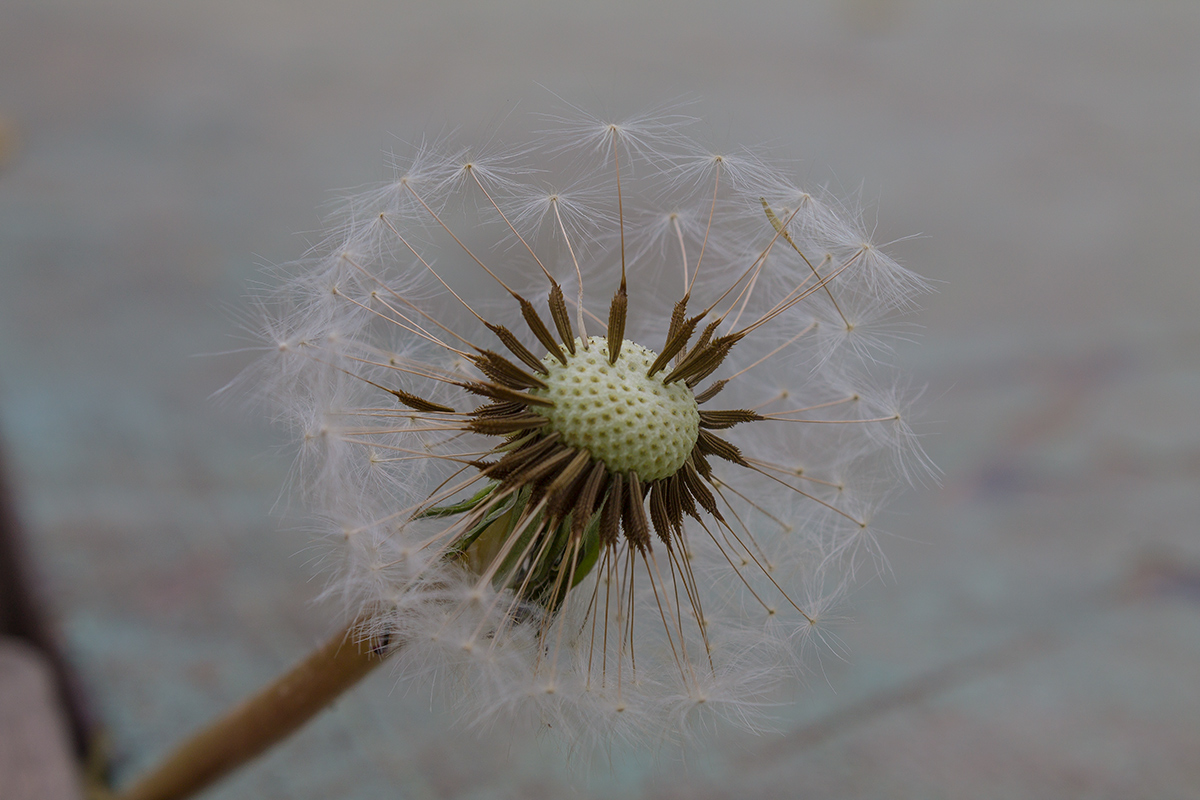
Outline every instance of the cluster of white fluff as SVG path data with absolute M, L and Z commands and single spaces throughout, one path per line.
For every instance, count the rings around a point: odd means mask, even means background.
M 321 522 L 327 591 L 369 635 L 388 634 L 402 682 L 434 690 L 469 726 L 522 719 L 580 746 L 623 740 L 677 741 L 719 719 L 757 731 L 779 682 L 801 669 L 799 655 L 862 564 L 879 563 L 870 520 L 885 494 L 929 468 L 908 426 L 905 400 L 889 362 L 897 318 L 925 284 L 872 244 L 857 211 L 821 191 L 803 191 L 782 170 L 751 150 L 713 152 L 684 134 L 693 121 L 678 114 L 651 114 L 613 123 L 572 110 L 570 118 L 542 117 L 536 126 L 551 128 L 526 145 L 505 149 L 493 134 L 481 148 L 442 138 L 395 159 L 392 181 L 345 197 L 322 242 L 304 260 L 279 270 L 278 285 L 256 300 L 270 353 L 255 373 L 299 441 L 296 489 Z M 537 260 L 562 286 L 577 334 L 604 335 L 609 304 L 625 270 L 630 292 L 626 339 L 661 351 L 674 304 L 690 286 L 692 311 L 715 306 L 707 320 L 724 316 L 717 333 L 750 328 L 710 380 L 729 379 L 719 398 L 721 408 L 755 410 L 771 419 L 723 431 L 754 468 L 716 460 L 714 484 L 726 526 L 704 514 L 685 523 L 690 582 L 679 578 L 656 541 L 658 560 L 618 558 L 616 568 L 595 568 L 554 615 L 522 602 L 445 554 L 455 518 L 414 518 L 416 512 L 466 498 L 482 486 L 468 462 L 484 458 L 501 440 L 464 430 L 453 414 L 423 412 L 397 402 L 393 388 L 464 414 L 484 401 L 457 384 L 481 377 L 461 352 L 503 348 L 478 317 L 509 327 L 539 358 L 546 352 L 528 332 L 508 287 L 544 310 L 549 283 Z

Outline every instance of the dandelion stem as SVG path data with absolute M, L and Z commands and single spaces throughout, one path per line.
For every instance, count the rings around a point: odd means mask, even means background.
M 195 794 L 262 753 L 291 734 L 384 661 L 388 652 L 387 643 L 374 639 L 356 643 L 357 621 L 336 634 L 289 671 L 259 692 L 188 739 L 155 768 L 125 791 L 116 795 L 114 800 L 181 800 Z

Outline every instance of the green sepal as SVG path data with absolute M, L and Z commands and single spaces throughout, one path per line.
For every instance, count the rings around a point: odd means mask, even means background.
M 513 511 L 511 526 L 504 538 L 506 539 L 519 526 L 524 526 L 518 539 L 511 547 L 493 576 L 493 588 L 500 589 L 507 585 L 514 589 L 519 587 L 525 574 L 518 569 L 525 549 L 532 537 L 537 534 L 543 516 L 542 512 L 527 521 L 522 519 L 532 491 L 528 488 L 524 488 L 519 491 L 515 500 L 511 507 Z M 508 580 L 514 571 L 519 572 L 518 579 L 515 584 Z M 539 547 L 535 547 L 525 557 L 535 555 Z
M 599 532 L 601 513 L 594 513 L 580 536 L 574 569 L 567 585 L 560 581 L 560 573 L 569 567 L 572 556 L 572 519 L 569 514 L 552 533 L 543 530 L 544 511 L 530 519 L 523 519 L 532 494 L 531 487 L 524 487 L 489 507 L 449 548 L 449 557 L 462 556 L 499 520 L 508 514 L 509 520 L 488 536 L 496 539 L 489 547 L 499 547 L 520 527 L 521 531 L 495 572 L 492 581 L 494 588 L 517 590 L 524 586 L 523 599 L 541 606 L 550 614 L 556 613 L 569 590 L 579 584 L 595 568 L 601 549 Z M 419 514 L 417 518 L 441 518 L 475 512 L 493 499 L 498 482 L 491 482 L 471 497 L 454 503 L 431 508 Z M 552 536 L 548 544 L 542 537 Z M 531 544 L 535 535 L 539 540 Z
M 476 523 L 451 546 L 450 552 L 455 554 L 464 552 L 497 520 L 505 514 L 516 509 L 515 517 L 519 519 L 521 510 L 527 505 L 530 493 L 528 489 L 522 489 L 489 509 Z M 485 490 L 490 494 L 497 484 L 493 483 Z
M 569 568 L 572 557 L 571 519 L 570 515 L 560 524 L 553 540 L 527 587 L 529 599 L 536 602 L 552 614 L 557 611 L 569 590 L 573 588 L 589 574 L 597 562 L 601 548 L 599 534 L 600 516 L 597 512 L 592 518 L 580 537 L 574 569 L 568 586 L 558 581 L 561 571 Z
M 491 495 L 498 483 L 491 482 L 469 498 L 452 504 L 432 507 L 417 515 L 416 519 L 439 518 L 457 515 L 469 512 L 473 510 Z

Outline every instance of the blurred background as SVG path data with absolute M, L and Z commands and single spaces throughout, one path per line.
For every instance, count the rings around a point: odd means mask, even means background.
M 837 627 L 846 660 L 826 655 L 781 714 L 782 735 L 722 735 L 687 763 L 618 764 L 571 772 L 559 752 L 505 735 L 469 737 L 382 671 L 283 746 L 212 792 L 212 798 L 1194 797 L 1200 783 L 1200 4 L 1169 2 L 854 0 L 817 3 L 9 0 L 0 9 L 0 436 L 37 587 L 122 783 L 177 740 L 287 667 L 333 629 L 332 611 L 312 602 L 320 587 L 306 562 L 304 535 L 271 513 L 291 462 L 281 433 L 253 413 L 209 399 L 249 361 L 246 355 L 203 357 L 241 345 L 234 312 L 261 265 L 297 258 L 334 190 L 387 177 L 384 154 L 398 140 L 460 124 L 489 124 L 516 107 L 541 110 L 553 102 L 548 89 L 583 107 L 620 116 L 680 96 L 728 143 L 770 144 L 802 177 L 846 194 L 861 191 L 880 242 L 920 233 L 892 249 L 903 263 L 939 283 L 916 320 L 924 329 L 899 359 L 920 386 L 927 449 L 946 475 L 942 486 L 904 494 L 882 521 L 892 571 L 857 590 Z M 514 136 L 532 123 L 519 111 L 503 130 Z

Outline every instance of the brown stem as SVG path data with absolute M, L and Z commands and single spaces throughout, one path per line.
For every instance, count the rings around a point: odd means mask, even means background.
M 116 800 L 182 800 L 193 795 L 284 739 L 364 677 L 386 658 L 387 644 L 373 639 L 359 643 L 355 641 L 356 622 L 336 634 L 302 661 L 267 687 L 188 739 L 155 768 L 124 792 L 115 795 Z

